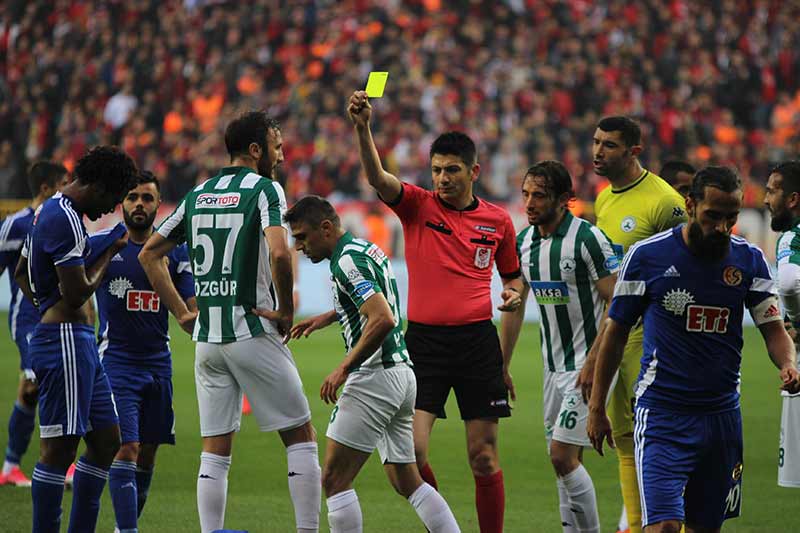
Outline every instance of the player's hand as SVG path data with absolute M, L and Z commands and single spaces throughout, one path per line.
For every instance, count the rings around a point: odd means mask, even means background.
M 190 335 L 193 335 L 196 320 L 198 315 L 198 311 L 187 311 L 186 313 L 177 319 L 181 328 Z
M 595 363 L 595 358 L 590 356 L 586 358 L 586 359 L 576 381 L 575 388 L 580 388 L 583 400 L 585 404 L 588 404 L 591 395 L 593 383 Z
M 360 127 L 366 127 L 369 123 L 372 109 L 368 99 L 366 91 L 355 91 L 349 100 L 347 107 L 348 116 L 355 126 Z
M 254 308 L 250 311 L 256 315 L 269 320 L 274 323 L 278 332 L 283 338 L 283 343 L 285 344 L 289 341 L 293 320 L 293 312 L 289 313 L 283 311 L 279 309 L 274 311 L 270 310 L 265 310 Z
M 800 373 L 795 367 L 788 367 L 781 370 L 780 375 L 782 382 L 781 389 L 793 394 L 800 392 Z
M 342 367 L 338 367 L 326 377 L 321 386 L 320 393 L 321 399 L 326 403 L 334 403 L 338 400 L 337 393 L 338 389 L 347 380 L 347 370 Z
M 518 310 L 522 303 L 521 296 L 519 292 L 513 289 L 504 289 L 501 294 L 501 298 L 503 302 L 497 309 L 503 312 L 510 312 Z
M 114 250 L 114 254 L 127 246 L 129 236 L 127 230 L 122 236 L 114 241 L 111 246 Z
M 328 325 L 326 314 L 322 314 L 301 321 L 292 326 L 289 337 L 292 339 L 298 339 L 302 336 L 307 338 L 315 330 L 322 329 Z
M 503 378 L 506 386 L 508 390 L 512 401 L 516 401 L 516 397 L 514 385 L 512 376 L 507 368 L 504 365 L 503 370 Z
M 587 432 L 593 446 L 602 457 L 604 455 L 603 448 L 603 443 L 606 439 L 610 447 L 615 449 L 615 443 L 612 435 L 612 431 L 610 421 L 606 414 L 605 409 L 596 411 L 590 409 L 587 422 Z

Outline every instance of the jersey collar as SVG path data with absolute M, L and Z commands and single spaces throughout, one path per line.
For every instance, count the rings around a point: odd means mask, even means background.
M 638 178 L 632 183 L 616 190 L 612 187 L 611 191 L 613 194 L 617 194 L 625 192 L 632 189 L 637 186 L 649 175 L 649 171 L 647 169 L 643 169 L 642 173 L 639 178 Z
M 355 237 L 347 230 L 340 238 L 337 242 L 335 247 L 331 256 L 331 263 L 335 262 L 335 261 L 341 254 L 344 247 L 348 244 L 353 241 Z
M 554 236 L 564 237 L 567 233 L 570 225 L 574 217 L 567 208 L 564 218 L 559 225 L 552 234 L 547 237 L 542 237 L 539 231 L 538 226 L 533 226 L 534 236 L 532 237 L 540 239 L 543 238 L 548 238 Z
M 220 175 L 235 174 L 243 170 L 246 170 L 250 172 L 258 174 L 257 170 L 250 167 L 244 166 L 230 166 L 226 167 L 223 167 L 219 172 Z M 261 176 L 265 178 L 272 179 L 267 176 Z
M 436 193 L 435 195 L 439 202 L 446 208 L 450 210 L 457 211 L 473 211 L 477 209 L 479 204 L 479 201 L 477 197 L 473 195 L 473 201 L 469 205 L 462 209 L 459 209 L 445 201 Z

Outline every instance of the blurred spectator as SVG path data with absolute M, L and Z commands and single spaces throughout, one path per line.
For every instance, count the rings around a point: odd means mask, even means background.
M 225 2 L 218 0 L 133 0 L 125 3 L 96 0 L 9 0 L 0 4 L 0 142 L 10 142 L 12 153 L 0 169 L 0 178 L 23 180 L 28 161 L 42 157 L 74 162 L 88 147 L 101 142 L 121 142 L 145 167 L 165 169 L 164 200 L 175 201 L 211 170 L 227 163 L 221 133 L 228 120 L 248 107 L 263 107 L 282 122 L 287 161 L 281 169 L 290 198 L 313 192 L 337 199 L 373 199 L 369 188 L 364 188 L 343 106 L 352 90 L 363 87 L 371 69 L 391 72 L 384 98 L 374 102 L 381 118 L 373 129 L 387 168 L 408 181 L 428 185 L 430 178 L 426 148 L 434 135 L 449 128 L 467 130 L 481 148 L 479 191 L 496 200 L 508 199 L 527 165 L 548 157 L 568 163 L 579 197 L 591 201 L 600 185 L 590 166 L 590 136 L 600 115 L 627 113 L 642 122 L 646 146 L 642 159 L 647 168 L 659 168 L 666 159 L 679 158 L 698 166 L 714 163 L 736 165 L 743 176 L 751 205 L 757 205 L 769 166 L 779 160 L 797 156 L 800 134 L 800 3 L 777 0 L 692 2 L 685 0 L 604 1 L 462 0 L 456 9 L 441 0 L 333 0 Z M 0 189 L 11 195 L 15 187 L 2 182 Z

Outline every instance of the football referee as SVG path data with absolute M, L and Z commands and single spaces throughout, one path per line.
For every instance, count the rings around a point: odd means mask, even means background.
M 364 91 L 356 91 L 348 101 L 348 114 L 353 123 L 361 161 L 370 184 L 400 219 L 403 225 L 409 278 L 408 324 L 406 341 L 417 379 L 417 395 L 414 419 L 415 454 L 423 479 L 436 488 L 436 481 L 427 460 L 428 442 L 436 418 L 445 418 L 444 407 L 450 390 L 454 388 L 460 412 L 466 428 L 468 457 L 476 485 L 476 505 L 481 533 L 499 533 L 503 530 L 504 486 L 497 450 L 498 418 L 510 416 L 509 389 L 513 398 L 513 384 L 503 361 L 498 335 L 492 321 L 491 285 L 492 265 L 496 262 L 503 284 L 501 311 L 513 311 L 521 305 L 522 284 L 512 221 L 504 209 L 474 197 L 471 187 L 480 170 L 473 141 L 464 133 L 450 132 L 440 135 L 433 143 L 430 150 L 433 192 L 404 182 L 383 169 L 369 126 L 371 107 Z

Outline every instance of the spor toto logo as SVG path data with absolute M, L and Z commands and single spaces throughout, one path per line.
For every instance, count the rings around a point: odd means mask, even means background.
M 230 208 L 238 206 L 240 199 L 240 193 L 236 192 L 232 193 L 225 193 L 221 194 L 207 193 L 200 194 L 196 199 L 195 206 L 197 208 Z

